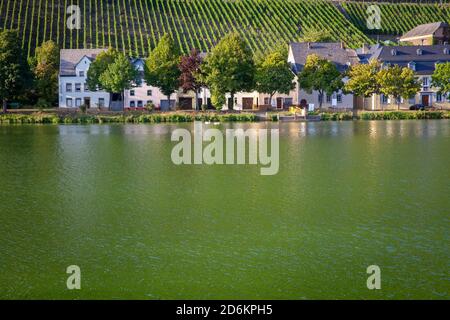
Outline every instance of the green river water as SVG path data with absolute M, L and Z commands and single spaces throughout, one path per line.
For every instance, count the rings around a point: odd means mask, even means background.
M 172 130 L 180 127 L 192 129 L 194 124 L 108 125 L 0 125 L 0 299 L 102 299 L 106 298 L 145 299 L 254 299 L 401 299 L 405 298 L 450 299 L 450 120 L 411 121 L 288 123 L 245 123 L 223 124 L 214 128 L 280 128 L 280 169 L 276 176 L 262 176 L 257 165 L 173 165 L 170 155 L 174 144 L 170 139 Z M 68 290 L 66 269 L 70 264 L 81 267 L 81 290 Z M 368 265 L 378 265 L 381 269 L 381 290 L 367 290 Z

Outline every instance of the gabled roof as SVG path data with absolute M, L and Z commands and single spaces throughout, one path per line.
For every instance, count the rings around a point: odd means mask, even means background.
M 294 60 L 294 71 L 297 73 L 303 69 L 308 55 L 315 54 L 332 62 L 336 65 L 339 71 L 345 71 L 349 65 L 353 65 L 358 63 L 359 59 L 355 50 L 351 49 L 347 49 L 337 42 L 324 43 L 302 42 L 301 43 L 293 42 L 289 44 L 292 52 Z
M 60 52 L 60 76 L 75 76 L 76 74 L 75 69 L 77 64 L 85 57 L 86 57 L 92 60 L 100 53 L 107 50 L 105 49 L 62 49 Z
M 418 75 L 428 75 L 433 73 L 437 62 L 450 62 L 450 53 L 445 54 L 443 49 L 447 49 L 447 52 L 450 52 L 450 45 L 433 45 L 431 46 L 386 46 L 382 47 L 372 55 L 371 59 L 378 59 L 380 62 L 398 65 L 402 67 L 407 67 L 409 63 L 415 63 L 415 70 Z M 422 50 L 418 55 L 418 49 Z
M 400 38 L 401 40 L 410 38 L 419 37 L 429 36 L 434 34 L 439 28 L 443 27 L 447 27 L 449 26 L 447 23 L 443 22 L 434 22 L 436 23 L 431 23 L 419 25 L 414 28 L 406 33 Z

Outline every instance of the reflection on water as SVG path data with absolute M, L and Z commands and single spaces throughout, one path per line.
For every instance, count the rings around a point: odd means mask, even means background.
M 260 176 L 256 166 L 174 166 L 170 159 L 172 130 L 181 127 L 193 130 L 193 124 L 122 125 L 0 126 L 0 258 L 2 269 L 0 276 L 0 298 L 126 298 L 145 299 L 188 298 L 449 298 L 449 191 L 450 121 L 395 121 L 288 123 L 227 123 L 203 126 L 218 128 L 280 128 L 280 172 L 274 176 Z M 82 290 L 77 292 L 65 290 L 65 267 L 77 263 L 82 269 Z M 366 287 L 366 267 L 372 264 L 380 265 L 382 272 L 382 291 L 369 291 Z

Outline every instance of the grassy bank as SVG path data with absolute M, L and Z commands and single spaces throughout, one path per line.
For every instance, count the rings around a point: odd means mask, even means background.
M 382 111 L 372 112 L 362 111 L 364 112 L 359 112 L 356 118 L 359 120 L 403 120 L 436 119 L 450 119 L 450 111 Z M 353 116 L 351 112 L 339 112 L 334 113 L 321 113 L 320 115 L 322 121 L 335 121 L 352 120 Z
M 191 113 L 175 112 L 171 113 L 117 114 L 93 114 L 71 113 L 57 113 L 38 112 L 29 114 L 15 113 L 0 114 L 0 124 L 91 124 L 114 123 L 174 123 L 199 121 L 208 122 L 253 122 L 259 120 L 257 114 L 251 113 L 226 113 L 204 112 Z M 356 120 L 402 120 L 425 119 L 450 119 L 450 111 L 400 111 L 368 112 L 364 111 L 358 113 Z M 353 120 L 353 116 L 351 112 L 337 112 L 335 113 L 320 113 L 321 121 L 338 121 Z M 272 113 L 268 116 L 269 121 L 278 121 L 277 113 Z
M 35 113 L 31 114 L 4 114 L 0 115 L 0 123 L 5 124 L 91 124 L 114 123 L 173 123 L 199 121 L 224 122 L 246 121 L 249 122 L 258 120 L 257 115 L 244 113 L 238 114 L 226 114 L 204 113 L 189 114 L 185 113 L 166 113 L 144 114 L 97 115 L 83 114 L 66 114 L 44 113 Z

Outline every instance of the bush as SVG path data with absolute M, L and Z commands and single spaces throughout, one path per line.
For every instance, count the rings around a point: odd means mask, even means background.
M 444 119 L 449 117 L 450 112 L 440 111 L 386 111 L 384 112 L 364 112 L 360 113 L 359 118 L 363 120 L 401 120 L 422 119 Z

